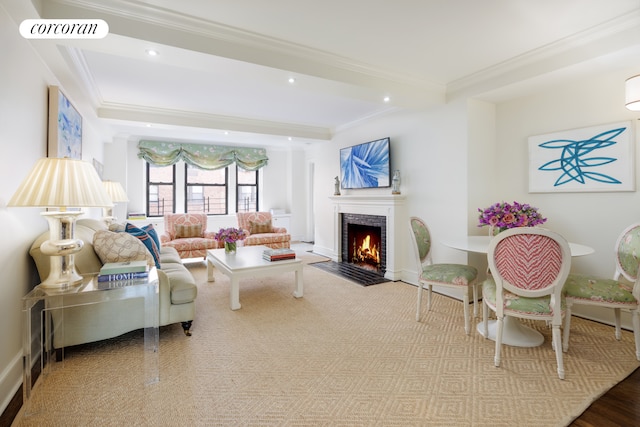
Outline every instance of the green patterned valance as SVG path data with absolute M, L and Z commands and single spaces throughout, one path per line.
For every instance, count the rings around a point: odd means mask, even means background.
M 206 170 L 213 170 L 223 168 L 235 162 L 240 168 L 250 171 L 255 171 L 268 164 L 268 159 L 265 148 L 230 147 L 225 146 L 187 143 L 141 140 L 138 145 L 139 152 L 138 157 L 156 166 L 170 166 L 181 160 L 191 165 Z

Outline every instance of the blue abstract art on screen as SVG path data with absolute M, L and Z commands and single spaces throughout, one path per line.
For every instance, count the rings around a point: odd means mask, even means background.
M 389 137 L 341 149 L 340 152 L 340 163 L 342 184 L 343 189 L 390 187 L 390 156 Z
M 620 180 L 599 171 L 602 166 L 618 161 L 616 158 L 603 155 L 598 155 L 603 149 L 616 144 L 615 138 L 627 129 L 623 127 L 606 131 L 585 140 L 573 140 L 561 139 L 548 141 L 538 145 L 542 148 L 561 150 L 558 158 L 543 164 L 538 169 L 542 171 L 558 172 L 559 176 L 555 181 L 554 186 L 561 186 L 570 182 L 584 184 L 589 180 L 607 184 L 621 184 Z

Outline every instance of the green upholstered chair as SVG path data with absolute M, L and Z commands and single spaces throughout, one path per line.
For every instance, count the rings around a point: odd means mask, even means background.
M 483 284 L 483 314 L 484 336 L 488 337 L 488 308 L 496 312 L 497 322 L 494 363 L 496 367 L 500 367 L 503 326 L 505 316 L 547 321 L 552 327 L 552 344 L 556 354 L 557 370 L 560 380 L 565 378 L 563 361 L 561 328 L 564 314 L 563 287 L 570 270 L 571 254 L 569 246 L 565 239 L 558 234 L 546 229 L 534 227 L 520 227 L 503 231 L 491 240 L 488 250 L 488 263 L 490 275 Z
M 431 307 L 432 286 L 440 286 L 462 290 L 463 296 L 465 327 L 466 334 L 470 333 L 469 293 L 468 288 L 473 287 L 474 316 L 477 316 L 477 299 L 478 295 L 477 282 L 477 269 L 471 266 L 460 264 L 433 263 L 431 253 L 432 244 L 429 229 L 422 219 L 415 217 L 410 217 L 410 234 L 414 249 L 415 258 L 419 276 L 416 321 L 420 321 L 421 313 L 421 305 L 423 288 L 427 287 L 428 291 L 427 306 L 427 312 Z
M 615 336 L 618 341 L 621 337 L 621 324 L 620 320 L 621 310 L 627 310 L 631 312 L 633 325 L 637 359 L 640 360 L 640 288 L 638 272 L 639 268 L 640 246 L 640 223 L 635 223 L 626 228 L 618 238 L 615 247 L 616 270 L 612 279 L 607 279 L 577 274 L 570 274 L 564 286 L 567 305 L 567 317 L 565 323 L 563 346 L 565 352 L 569 346 L 571 311 L 573 304 L 581 304 L 614 309 L 615 325 Z

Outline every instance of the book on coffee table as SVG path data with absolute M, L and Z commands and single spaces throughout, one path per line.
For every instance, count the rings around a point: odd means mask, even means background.
M 146 260 L 137 260 L 135 261 L 129 261 L 117 262 L 105 263 L 101 268 L 99 272 L 100 275 L 106 275 L 128 273 L 139 273 L 148 271 L 148 265 Z
M 287 248 L 282 248 L 280 249 L 265 249 L 263 252 L 263 259 L 270 261 L 284 260 L 291 259 L 295 259 L 296 255 L 294 250 Z

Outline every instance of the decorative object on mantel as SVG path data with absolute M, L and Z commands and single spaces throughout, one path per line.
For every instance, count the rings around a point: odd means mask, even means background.
M 341 195 L 340 190 L 340 181 L 338 176 L 336 176 L 335 179 L 335 185 L 334 196 L 338 196 Z
M 632 111 L 640 111 L 640 75 L 636 75 L 627 79 L 625 83 L 625 104 L 626 108 Z
M 224 243 L 225 253 L 230 254 L 235 254 L 237 247 L 237 241 L 245 238 L 246 236 L 244 230 L 232 227 L 220 229 L 215 235 L 215 239 L 219 241 Z
M 393 175 L 392 182 L 392 194 L 400 194 L 400 172 L 399 170 L 395 170 Z
M 39 285 L 42 287 L 63 289 L 81 282 L 83 278 L 75 271 L 74 254 L 82 249 L 83 241 L 75 238 L 75 220 L 84 213 L 79 210 L 68 211 L 67 208 L 93 207 L 110 207 L 112 203 L 93 165 L 81 160 L 66 158 L 42 158 L 35 165 L 9 201 L 8 206 L 55 208 L 59 211 L 44 211 L 40 214 L 48 220 L 50 231 L 50 239 L 41 245 L 41 252 L 51 257 L 50 275 Z
M 547 221 L 547 218 L 542 217 L 537 208 L 533 207 L 528 204 L 522 204 L 515 201 L 512 203 L 496 203 L 484 209 L 478 208 L 479 213 L 479 227 L 489 226 L 489 235 L 494 235 L 499 232 L 512 228 L 537 226 Z

